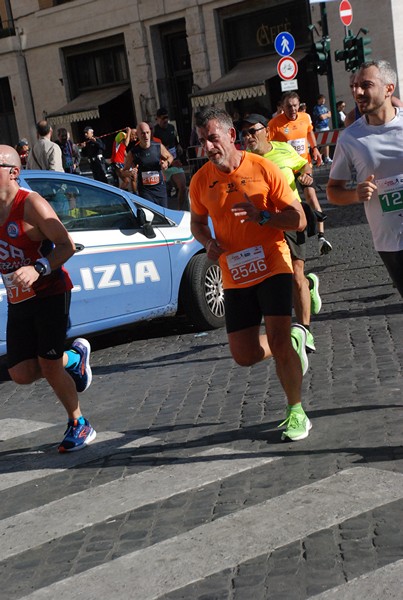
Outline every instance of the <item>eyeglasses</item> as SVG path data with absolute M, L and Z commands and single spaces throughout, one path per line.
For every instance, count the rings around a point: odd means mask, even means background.
M 9 164 L 3 163 L 1 163 L 0 166 L 0 168 L 16 168 L 16 165 Z
M 241 131 L 242 136 L 244 137 L 248 135 L 254 135 L 259 131 L 267 128 L 263 127 L 261 127 L 257 129 L 253 127 L 252 128 L 246 129 Z

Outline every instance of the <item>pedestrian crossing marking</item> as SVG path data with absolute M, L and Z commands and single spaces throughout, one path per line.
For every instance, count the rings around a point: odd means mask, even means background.
M 311 600 L 357 600 L 363 598 L 366 600 L 397 600 L 402 597 L 403 567 L 403 559 L 395 562 L 370 572 L 354 579 L 344 584 L 331 589 L 314 596 Z
M 145 505 L 165 500 L 170 497 L 263 465 L 281 459 L 267 456 L 257 456 L 251 453 L 242 454 L 231 448 L 213 448 L 189 457 L 179 459 L 172 464 L 150 469 L 67 496 L 42 506 L 0 521 L 0 555 L 5 559 L 36 546 L 104 521 L 116 515 L 131 511 Z
M 58 454 L 56 446 L 46 451 L 34 451 L 22 454 L 16 450 L 11 461 L 10 454 L 0 460 L 0 491 L 35 480 L 41 479 L 110 455 L 113 450 L 111 446 L 120 439 L 126 440 L 129 436 L 121 432 L 98 432 L 95 440 L 86 448 L 78 452 Z M 160 439 L 152 436 L 138 436 L 124 444 L 116 446 L 116 451 L 139 447 L 145 445 L 160 443 Z M 35 468 L 32 470 L 32 456 L 35 452 Z
M 118 598 L 122 600 L 155 600 L 164 595 L 202 580 L 225 569 L 232 569 L 242 563 L 308 536 L 318 531 L 332 527 L 348 519 L 380 506 L 403 498 L 403 475 L 364 467 L 349 469 L 264 502 L 256 506 L 246 508 L 184 533 L 93 568 L 38 590 L 19 600 L 71 600 L 71 590 L 85 589 L 86 600 L 98 600 L 102 598 Z
M 0 441 L 5 441 L 42 429 L 47 428 L 52 426 L 52 424 L 44 422 L 39 422 L 31 420 L 14 418 L 0 419 L 1 428 L 0 429 Z

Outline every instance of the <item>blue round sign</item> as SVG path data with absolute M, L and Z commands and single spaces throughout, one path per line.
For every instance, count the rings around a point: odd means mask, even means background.
M 281 56 L 289 56 L 294 52 L 295 48 L 295 40 L 293 36 L 287 31 L 283 31 L 278 34 L 275 39 L 274 46 L 277 53 Z

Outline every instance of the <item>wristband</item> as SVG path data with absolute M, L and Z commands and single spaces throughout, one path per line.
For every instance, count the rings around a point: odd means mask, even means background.
M 47 258 L 40 258 L 35 262 L 34 267 L 37 272 L 41 275 L 49 275 L 52 271 L 49 261 Z M 45 271 L 42 269 L 45 268 Z
M 268 222 L 270 221 L 272 215 L 271 214 L 271 213 L 265 210 L 260 212 L 260 218 L 259 225 L 263 226 L 264 225 Z

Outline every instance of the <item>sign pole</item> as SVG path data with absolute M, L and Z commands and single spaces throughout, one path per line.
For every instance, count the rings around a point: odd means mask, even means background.
M 333 129 L 337 129 L 338 127 L 336 100 L 334 84 L 332 69 L 331 56 L 330 51 L 327 60 L 327 74 L 328 92 L 329 98 L 330 108 L 332 115 L 332 121 Z M 322 28 L 322 33 L 323 37 L 327 37 L 329 35 L 326 4 L 325 2 L 320 2 L 320 8 Z

